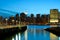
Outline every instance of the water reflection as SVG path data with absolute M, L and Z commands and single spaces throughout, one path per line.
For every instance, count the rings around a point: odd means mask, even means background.
M 55 35 L 52 33 L 50 33 L 50 40 L 59 40 L 59 37 Z
M 53 34 L 53 33 L 50 33 L 51 32 L 45 31 L 44 28 L 47 28 L 47 26 L 39 26 L 39 27 L 38 26 L 35 27 L 35 26 L 29 26 L 29 28 L 28 28 L 28 40 L 59 40 L 59 37 Z M 58 27 L 58 25 L 50 25 L 50 26 L 48 26 L 48 27 Z M 37 29 L 36 27 L 38 27 Z M 34 27 L 34 28 L 31 28 Z M 40 27 L 42 27 L 40 28 Z M 42 29 L 41 29 L 42 28 Z
M 27 40 L 27 29 L 24 34 L 25 34 L 25 40 Z
M 4 40 L 27 40 L 27 29 L 25 32 L 21 32 L 14 35 L 10 37 L 5 38 Z
M 60 40 L 60 36 L 59 39 Z
M 50 25 L 50 27 L 60 27 L 60 25 Z
M 59 27 L 59 25 L 50 25 L 50 27 Z
M 50 39 L 49 35 L 50 36 L 49 32 L 45 31 L 46 30 L 34 29 L 34 31 L 31 29 L 33 32 L 29 31 L 28 32 L 28 40 L 49 40 Z
M 60 37 L 57 36 L 52 33 L 48 32 L 49 31 L 44 30 L 44 28 L 53 27 L 58 27 L 58 25 L 52 25 L 48 26 L 50 25 L 46 26 L 36 26 L 38 25 L 34 26 L 36 25 L 30 25 L 32 26 L 28 25 L 28 27 L 26 31 L 25 32 L 21 32 L 15 35 L 8 39 L 15 40 L 60 40 Z

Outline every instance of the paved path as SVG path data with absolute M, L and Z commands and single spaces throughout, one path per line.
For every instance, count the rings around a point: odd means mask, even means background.
M 18 27 L 23 27 L 27 25 L 1 25 L 0 28 L 1 29 L 9 28 Z

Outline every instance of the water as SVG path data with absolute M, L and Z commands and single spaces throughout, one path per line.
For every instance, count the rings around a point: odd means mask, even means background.
M 60 37 L 56 36 L 56 35 L 45 30 L 43 29 L 51 27 L 57 27 L 57 25 L 50 25 L 52 26 L 48 25 L 41 25 L 43 26 L 37 25 L 29 25 L 28 24 L 27 29 L 25 32 L 21 32 L 12 36 L 5 39 L 6 40 L 60 40 Z

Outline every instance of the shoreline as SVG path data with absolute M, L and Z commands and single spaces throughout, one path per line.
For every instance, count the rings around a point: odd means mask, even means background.
M 45 29 L 43 29 L 54 34 L 57 36 L 60 36 L 60 27 L 54 27 Z
M 20 27 L 14 27 L 10 28 L 0 29 L 0 38 L 3 38 L 11 36 L 19 32 L 24 32 L 27 28 L 27 26 L 22 27 L 18 28 Z

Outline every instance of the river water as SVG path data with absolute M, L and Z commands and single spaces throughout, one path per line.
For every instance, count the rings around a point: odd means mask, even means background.
M 45 30 L 44 29 L 51 27 L 59 27 L 56 25 L 28 25 L 26 31 L 25 32 L 21 32 L 14 35 L 10 37 L 8 37 L 5 39 L 3 40 L 60 40 L 60 37 L 56 36 L 56 35 Z

